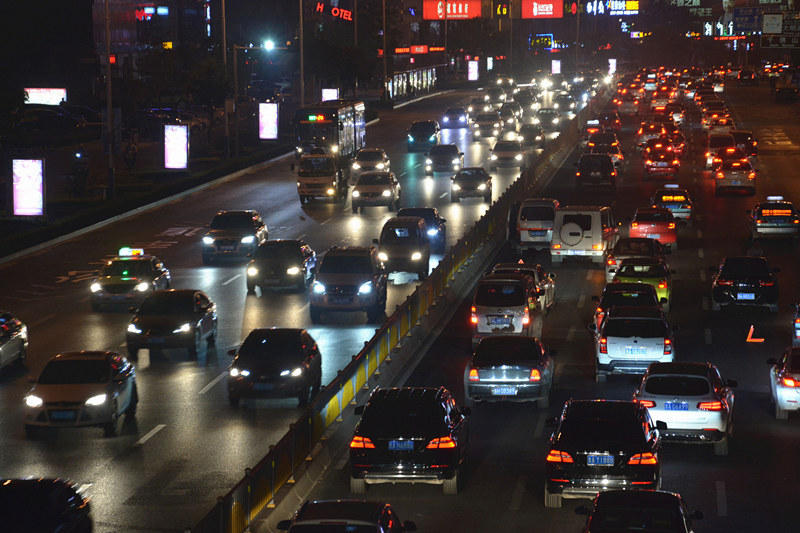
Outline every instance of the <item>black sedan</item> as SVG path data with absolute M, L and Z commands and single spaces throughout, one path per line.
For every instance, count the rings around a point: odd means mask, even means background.
M 253 329 L 238 350 L 232 350 L 228 353 L 234 357 L 229 370 L 228 386 L 229 400 L 232 406 L 238 406 L 241 398 L 268 398 L 297 397 L 300 406 L 305 406 L 321 389 L 321 355 L 316 342 L 306 330 L 290 328 Z
M 440 127 L 437 121 L 431 120 L 419 121 L 413 123 L 407 132 L 407 147 L 409 152 L 416 151 L 423 151 L 429 149 L 438 143 L 440 135 Z
M 411 207 L 400 209 L 397 213 L 397 217 L 404 217 L 409 216 L 422 218 L 425 223 L 427 235 L 432 247 L 441 252 L 446 251 L 446 219 L 440 216 L 438 210 L 433 207 Z
M 712 311 L 719 311 L 724 307 L 735 305 L 757 307 L 765 307 L 775 314 L 778 310 L 778 282 L 775 274 L 781 270 L 777 268 L 771 269 L 765 257 L 742 256 L 725 258 L 719 266 L 709 268 L 713 275 L 712 282 Z
M 28 330 L 25 324 L 10 312 L 0 311 L 0 369 L 6 366 L 16 363 L 24 364 L 27 355 L 28 343 Z
M 450 193 L 451 202 L 459 202 L 462 198 L 473 196 L 482 197 L 485 201 L 490 203 L 492 199 L 492 177 L 481 167 L 467 167 L 458 172 L 451 178 Z
M 468 115 L 466 109 L 459 107 L 452 108 L 448 108 L 445 112 L 442 119 L 442 128 L 464 128 L 468 127 Z
M 317 261 L 315 251 L 302 240 L 271 240 L 260 245 L 256 250 L 253 258 L 246 268 L 247 280 L 247 292 L 252 294 L 257 286 L 263 291 L 269 288 L 293 288 L 302 292 L 313 280 Z
M 10 533 L 51 532 L 74 533 L 93 533 L 93 524 L 89 499 L 71 482 L 61 479 L 38 478 L 34 479 L 0 479 L 0 516 L 4 517 L 3 532 Z
M 174 290 L 156 291 L 143 301 L 139 309 L 133 309 L 135 315 L 128 326 L 126 338 L 128 351 L 131 358 L 137 360 L 139 348 L 149 348 L 152 352 L 167 348 L 185 348 L 192 359 L 197 358 L 198 350 L 205 344 L 212 345 L 217 337 L 217 321 L 216 306 L 204 292 L 190 289 Z
M 637 488 L 654 489 L 660 488 L 660 462 L 659 458 L 660 434 L 644 405 L 629 401 L 582 400 L 570 400 L 565 403 L 560 419 L 555 421 L 556 428 L 550 439 L 550 447 L 546 460 L 546 474 L 544 492 L 545 508 L 561 508 L 563 498 L 591 498 L 601 490 Z
M 575 511 L 581 514 L 589 514 L 584 531 L 586 533 L 605 533 L 611 531 L 656 531 L 666 533 L 689 533 L 693 531 L 692 522 L 703 518 L 703 514 L 698 511 L 689 513 L 680 495 L 672 492 L 647 490 L 612 490 L 598 493 L 594 500 L 591 511 L 581 506 Z
M 468 423 L 469 408 L 458 408 L 450 392 L 444 388 L 426 388 L 404 387 L 387 389 L 374 389 L 366 406 L 357 406 L 355 414 L 362 414 L 350 444 L 350 463 L 351 467 L 350 488 L 352 493 L 363 494 L 366 490 L 366 484 L 404 482 L 442 484 L 445 495 L 458 493 L 460 472 L 465 459 L 469 442 Z
M 214 260 L 224 258 L 239 258 L 251 256 L 259 244 L 268 239 L 268 228 L 257 211 L 249 210 L 241 211 L 219 211 L 211 221 L 209 230 L 202 238 L 202 256 L 203 264 L 211 264 Z
M 401 521 L 390 504 L 385 502 L 343 499 L 325 500 L 306 501 L 291 519 L 279 521 L 276 527 L 279 530 L 287 530 L 291 533 L 306 533 L 326 531 L 330 533 L 339 532 L 368 533 L 375 532 L 400 533 L 410 531 L 416 531 L 416 524 L 411 521 Z

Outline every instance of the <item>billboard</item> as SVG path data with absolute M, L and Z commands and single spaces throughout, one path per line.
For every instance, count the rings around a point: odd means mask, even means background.
M 187 169 L 188 165 L 189 139 L 188 125 L 165 124 L 164 127 L 164 164 L 166 169 Z
M 461 20 L 481 17 L 481 8 L 482 0 L 423 0 L 423 20 Z
M 44 159 L 13 159 L 12 163 L 13 209 L 13 216 L 44 216 Z
M 66 88 L 25 88 L 24 90 L 27 94 L 26 104 L 57 105 L 67 101 L 67 93 Z
M 563 2 L 560 0 L 523 0 L 521 7 L 521 18 L 527 19 L 563 18 Z
M 259 103 L 259 140 L 278 140 L 278 124 L 279 120 L 278 105 L 277 103 Z
M 468 63 L 468 81 L 477 81 L 479 78 L 479 61 L 475 60 L 469 60 Z
M 339 88 L 323 88 L 322 91 L 321 101 L 337 100 L 339 97 Z
M 554 74 L 561 74 L 561 61 L 559 60 L 552 60 L 551 63 L 551 73 Z

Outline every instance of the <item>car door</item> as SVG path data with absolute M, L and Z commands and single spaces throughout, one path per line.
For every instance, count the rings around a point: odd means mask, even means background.
M 771 393 L 774 401 L 777 397 L 777 385 L 780 379 L 780 375 L 785 367 L 788 357 L 789 352 L 787 351 L 783 353 L 783 354 L 776 365 L 772 365 L 770 368 L 770 374 L 769 378 Z
M 0 330 L 0 368 L 6 366 L 11 360 L 13 356 L 13 338 L 10 330 L 4 328 Z
M 110 377 L 111 381 L 110 386 L 112 390 L 112 396 L 116 395 L 117 401 L 117 409 L 118 413 L 122 413 L 129 404 L 131 396 L 131 387 L 126 370 L 126 361 L 119 355 L 111 355 L 109 362 Z

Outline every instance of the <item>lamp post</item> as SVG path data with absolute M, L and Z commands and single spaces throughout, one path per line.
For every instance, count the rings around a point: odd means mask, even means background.
M 227 88 L 227 45 L 226 22 L 226 0 L 221 0 L 221 15 L 222 37 L 222 53 L 224 78 Z M 226 98 L 224 102 L 224 125 L 225 147 L 225 157 L 230 158 L 230 123 L 227 102 L 227 89 L 226 91 Z
M 383 32 L 382 38 L 383 54 L 383 70 L 382 85 L 384 90 L 386 88 L 387 68 L 387 58 L 388 54 L 386 34 L 386 0 L 382 0 L 382 24 Z M 389 99 L 388 98 L 388 94 L 384 95 Z
M 299 27 L 300 49 L 300 106 L 304 107 L 305 91 L 304 59 L 304 29 L 303 6 L 303 0 L 298 0 L 299 12 Z
M 113 152 L 113 117 L 112 94 L 111 63 L 111 54 L 110 21 L 109 0 L 104 0 L 104 7 L 105 38 L 106 58 L 106 137 L 105 148 L 107 155 L 107 177 L 108 197 L 113 198 L 115 194 L 115 182 Z

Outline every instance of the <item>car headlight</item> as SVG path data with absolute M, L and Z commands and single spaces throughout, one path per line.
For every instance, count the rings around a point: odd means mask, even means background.
M 523 155 L 521 154 L 516 154 L 514 157 L 515 160 L 520 161 L 523 159 Z
M 474 111 L 474 110 L 473 106 L 469 106 L 468 108 L 468 112 L 470 112 L 470 113 Z
M 318 281 L 315 281 L 312 286 L 312 289 L 313 293 L 318 294 L 325 294 L 326 290 L 326 288 L 324 284 Z
M 479 129 L 479 124 L 477 122 L 473 122 L 473 127 L 477 129 L 478 127 Z
M 498 158 L 496 154 L 491 154 L 490 156 L 490 160 L 497 160 L 497 158 Z
M 358 198 L 360 196 L 360 192 L 357 190 L 353 190 L 352 193 L 352 197 L 354 198 Z
M 511 124 L 509 123 L 513 123 L 514 119 L 512 118 L 510 118 L 506 120 L 506 123 Z
M 351 169 L 358 170 L 361 168 L 359 164 L 360 163 L 354 162 Z
M 214 238 L 209 236 L 204 236 L 202 239 L 203 244 L 208 245 L 213 245 L 214 243 Z
M 293 276 L 298 275 L 300 272 L 300 268 L 296 266 L 292 266 L 287 269 L 286 272 L 288 275 Z
M 127 328 L 127 332 L 137 334 L 141 334 L 142 330 L 137 327 L 135 323 L 130 323 Z
M 553 105 L 554 109 L 559 109 L 559 105 L 560 104 L 556 103 Z
M 499 128 L 500 126 L 500 124 L 498 123 L 494 123 L 492 127 L 495 128 Z
M 536 125 L 540 124 L 540 119 L 538 118 L 534 118 L 533 120 L 533 124 Z
M 422 258 L 422 254 L 420 252 L 416 251 L 412 253 L 411 258 L 412 261 L 418 261 Z
M 85 404 L 89 406 L 98 406 L 102 405 L 106 402 L 107 398 L 107 394 L 103 393 L 92 396 L 85 401 Z
M 376 169 L 381 170 L 383 170 L 385 168 L 385 164 L 382 162 L 381 162 L 376 165 Z
M 465 116 L 461 116 L 460 118 L 459 116 L 459 121 L 463 123 L 466 122 L 466 118 Z
M 386 189 L 382 191 L 382 195 L 383 197 L 387 197 L 391 196 L 391 190 L 387 189 Z
M 337 145 L 332 145 L 330 148 L 331 153 L 337 153 L 339 148 Z
M 552 119 L 552 124 L 558 124 L 559 120 L 559 119 L 560 118 L 556 117 Z
M 258 275 L 259 271 L 257 267 L 253 266 L 249 266 L 247 269 L 247 275 L 251 277 L 256 276 Z
M 231 367 L 229 371 L 229 375 L 232 377 L 237 377 L 241 376 L 243 377 L 247 377 L 250 375 L 250 371 L 246 369 L 240 369 L 235 367 Z
M 445 116 L 444 118 L 443 116 L 443 122 L 449 122 L 449 118 Z
M 303 153 L 303 148 L 301 147 L 296 147 L 297 154 L 298 153 L 300 154 Z
M 365 282 L 359 287 L 358 292 L 358 294 L 362 295 L 366 295 L 371 293 L 373 289 L 371 280 L 367 282 Z
M 452 190 L 457 191 L 461 189 L 460 185 L 456 183 L 451 183 L 451 188 Z
M 541 135 L 537 135 L 535 138 L 535 140 L 539 141 L 542 140 L 542 136 Z
M 414 142 L 414 138 L 411 134 L 407 135 L 408 141 L 410 142 Z
M 335 189 L 331 188 L 329 188 L 326 190 L 326 194 L 329 196 L 333 196 L 335 192 Z
M 388 261 L 388 254 L 385 252 L 379 252 L 377 255 L 377 256 L 379 260 L 384 262 Z
M 426 165 L 430 165 L 434 162 L 429 158 L 426 158 L 425 163 Z
M 135 286 L 135 290 L 139 292 L 145 292 L 150 289 L 151 285 L 147 282 L 140 282 Z
M 429 137 L 429 141 L 434 141 L 436 137 L 435 134 Z
M 185 323 L 178 327 L 178 328 L 174 329 L 172 333 L 187 333 L 191 331 L 191 324 L 189 323 Z
M 247 236 L 242 237 L 240 242 L 244 244 L 251 244 L 255 242 L 255 236 L 249 235 Z
M 97 282 L 93 282 L 90 286 L 90 290 L 93 294 L 102 290 L 102 286 L 101 284 Z
M 478 190 L 482 191 L 486 190 L 487 187 L 485 183 L 483 183 L 478 186 Z
M 520 135 L 518 135 L 517 139 L 519 140 L 517 141 L 524 142 L 525 139 L 524 136 Z
M 292 370 L 290 374 L 293 377 L 297 377 L 301 376 L 303 372 L 303 368 L 301 367 L 297 367 Z
M 43 399 L 35 395 L 30 394 L 30 395 L 25 396 L 24 400 L 27 407 L 33 408 L 37 408 L 43 406 Z

